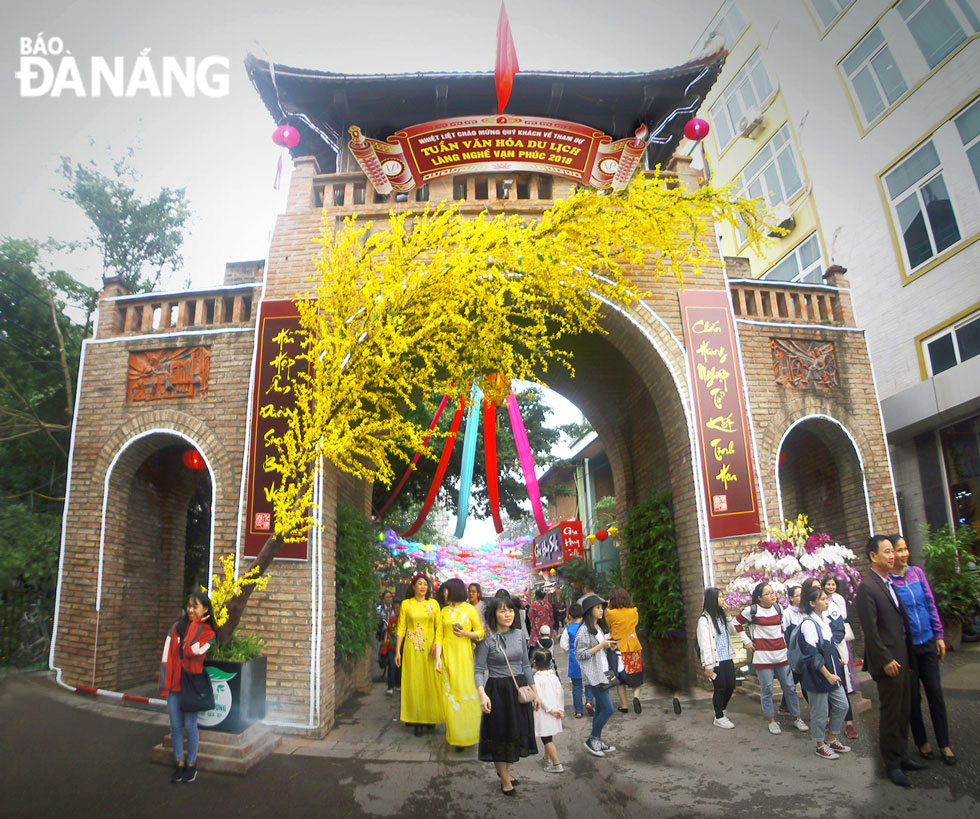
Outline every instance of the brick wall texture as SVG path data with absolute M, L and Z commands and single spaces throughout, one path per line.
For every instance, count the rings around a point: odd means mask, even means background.
M 183 450 L 193 444 L 206 456 L 215 493 L 213 541 L 214 559 L 238 549 L 239 506 L 255 313 L 250 319 L 212 334 L 172 331 L 151 339 L 119 334 L 123 327 L 101 327 L 99 341 L 86 344 L 75 434 L 55 660 L 68 681 L 121 690 L 153 680 L 165 631 L 180 612 L 186 509 L 202 475 L 188 472 L 178 461 Z M 871 531 L 892 531 L 898 526 L 890 473 L 862 331 L 741 322 L 737 323 L 758 459 L 755 466 L 761 495 L 759 531 L 784 517 L 806 511 L 814 525 L 858 550 Z M 552 370 L 541 380 L 576 404 L 591 422 L 605 444 L 621 519 L 630 504 L 654 490 L 670 489 L 673 498 L 681 582 L 689 634 L 693 634 L 706 580 L 723 587 L 757 534 L 712 541 L 701 531 L 694 477 L 694 429 L 676 281 L 655 278 L 649 270 L 632 266 L 626 272 L 645 292 L 644 299 L 625 311 L 606 309 L 604 334 L 572 340 L 575 374 Z M 332 726 L 340 677 L 334 663 L 334 592 L 336 528 L 333 512 L 339 499 L 367 512 L 371 487 L 328 468 L 323 480 L 323 523 L 319 551 L 306 561 L 276 562 L 267 591 L 253 595 L 240 628 L 260 634 L 267 642 L 269 720 L 286 728 L 320 736 Z M 311 290 L 316 236 L 355 211 L 383 225 L 389 208 L 418 208 L 417 203 L 375 204 L 333 206 L 332 185 L 346 184 L 348 204 L 356 175 L 319 176 L 314 161 L 300 159 L 293 172 L 286 213 L 279 217 L 268 253 L 266 299 L 289 298 Z M 126 403 L 128 351 L 203 344 L 211 348 L 208 394 L 192 399 Z M 774 337 L 835 342 L 841 386 L 822 392 L 775 385 L 769 339 Z M 465 203 L 464 212 L 505 210 L 534 216 L 552 203 L 535 199 L 516 201 L 512 191 L 508 201 Z M 697 277 L 690 270 L 685 284 L 701 289 L 726 287 L 722 260 L 716 254 Z M 429 190 L 434 201 L 452 194 L 448 179 Z M 684 161 L 677 165 L 682 184 L 697 184 Z M 341 671 L 345 691 L 355 686 L 349 667 Z M 555 178 L 553 197 L 566 193 L 569 184 Z M 95 611 L 102 548 L 101 607 Z M 252 263 L 239 271 L 242 279 L 258 274 Z

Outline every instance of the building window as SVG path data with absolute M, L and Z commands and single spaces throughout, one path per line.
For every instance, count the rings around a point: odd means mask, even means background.
M 553 197 L 553 188 L 552 177 L 545 175 L 538 175 L 538 198 L 541 199 L 551 200 Z
M 788 125 L 784 125 L 747 165 L 739 179 L 739 186 L 744 197 L 752 199 L 761 199 L 770 207 L 791 200 L 803 187 L 802 176 L 790 138 Z M 738 233 L 738 247 L 744 246 L 746 240 L 744 234 Z
M 814 233 L 766 272 L 762 277 L 768 280 L 822 284 L 823 262 L 821 255 L 818 235 Z
M 850 4 L 851 0 L 810 0 L 810 4 L 821 22 L 823 30 L 828 29 L 831 25 L 843 12 Z
M 725 90 L 719 99 L 710 109 L 710 116 L 715 126 L 716 137 L 720 150 L 724 150 L 738 135 L 737 128 L 738 122 L 751 107 L 761 108 L 774 91 L 774 85 L 760 51 L 756 50 Z
M 892 208 L 902 239 L 903 249 L 909 269 L 914 270 L 960 240 L 960 232 L 944 178 L 942 166 L 934 144 L 930 140 L 884 178 Z
M 955 122 L 969 162 L 978 185 L 980 188 L 980 100 L 978 100 L 957 117 Z
M 456 177 L 453 181 L 453 200 L 465 200 L 467 197 L 467 179 L 464 177 Z
M 970 0 L 901 0 L 897 8 L 931 69 L 935 67 L 967 39 L 968 33 L 980 32 L 980 21 L 970 5 Z
M 478 200 L 485 200 L 489 198 L 488 193 L 488 182 L 487 178 L 476 178 L 474 181 L 474 198 Z
M 728 0 L 716 15 L 706 29 L 708 36 L 716 32 L 724 37 L 727 49 L 731 50 L 738 38 L 748 25 L 747 20 L 733 0 Z
M 429 200 L 429 195 L 428 184 L 426 183 L 416 189 L 415 198 L 417 202 L 424 202 Z
M 926 339 L 922 342 L 929 375 L 934 376 L 980 354 L 980 312 L 971 315 L 953 325 Z
M 363 205 L 365 201 L 365 194 L 366 186 L 363 184 L 355 184 L 353 188 L 353 205 Z
M 907 91 L 907 85 L 880 28 L 876 27 L 854 48 L 842 62 L 844 73 L 860 106 L 865 124 L 872 121 L 893 104 Z
M 530 181 L 528 177 L 519 177 L 516 182 L 516 194 L 518 200 L 530 199 Z
M 342 185 L 335 185 L 333 188 L 333 206 L 338 207 L 344 205 L 345 193 L 346 186 Z

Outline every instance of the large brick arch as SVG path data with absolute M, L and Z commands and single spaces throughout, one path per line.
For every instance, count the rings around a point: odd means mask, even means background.
M 811 526 L 854 548 L 866 541 L 871 532 L 872 525 L 864 455 L 853 431 L 839 419 L 824 413 L 809 413 L 798 418 L 788 425 L 781 439 L 774 448 L 775 472 L 774 481 L 782 517 L 791 518 L 802 512 L 808 515 Z
M 181 466 L 180 454 L 191 445 L 203 453 L 211 486 L 211 562 L 214 555 L 214 520 L 218 494 L 238 496 L 233 473 L 226 450 L 208 427 L 193 416 L 178 411 L 154 410 L 126 420 L 107 436 L 87 476 L 72 487 L 76 493 L 87 495 L 99 520 L 97 542 L 67 542 L 65 561 L 87 568 L 65 576 L 61 599 L 86 601 L 84 605 L 58 603 L 61 632 L 87 634 L 90 642 L 81 653 L 74 645 L 66 650 L 76 664 L 83 655 L 86 674 L 81 678 L 100 686 L 122 689 L 152 680 L 159 661 L 159 642 L 182 607 L 185 533 L 187 506 L 202 476 Z M 61 647 L 55 645 L 56 664 Z

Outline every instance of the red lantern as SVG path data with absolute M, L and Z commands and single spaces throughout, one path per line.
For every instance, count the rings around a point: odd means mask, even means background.
M 274 132 L 272 136 L 273 141 L 278 145 L 288 148 L 292 148 L 296 146 L 300 140 L 300 132 L 295 128 L 288 125 L 280 125 Z
M 693 141 L 698 142 L 702 140 L 708 135 L 710 128 L 709 123 L 703 119 L 697 118 L 693 118 L 685 124 L 683 133 L 686 138 Z
M 609 533 L 605 530 L 598 530 L 596 533 L 596 538 L 601 541 L 605 540 L 609 537 Z
M 182 456 L 182 461 L 185 467 L 195 471 L 202 471 L 207 469 L 207 465 L 202 455 L 195 449 L 187 449 Z

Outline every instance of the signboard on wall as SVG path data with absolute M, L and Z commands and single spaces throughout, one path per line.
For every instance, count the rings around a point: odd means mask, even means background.
M 710 538 L 729 537 L 759 532 L 760 527 L 748 425 L 735 332 L 734 320 L 727 290 L 686 290 L 679 295 L 692 386 L 703 482 L 707 508 Z
M 577 520 L 568 520 L 557 524 L 533 539 L 533 568 L 538 569 L 547 568 L 560 565 L 571 559 L 584 557 L 582 529 L 581 522 Z
M 279 411 L 293 402 L 289 381 L 296 368 L 304 363 L 299 357 L 301 349 L 298 312 L 292 300 L 271 300 L 261 302 L 258 317 L 258 334 L 255 351 L 254 376 L 248 448 L 248 469 L 245 500 L 246 515 L 243 551 L 245 557 L 255 557 L 274 530 L 274 516 L 271 492 L 278 474 L 270 469 L 270 460 L 278 455 L 268 439 L 283 432 L 286 424 Z M 276 559 L 306 560 L 308 556 L 307 542 L 284 543 Z
M 497 173 L 511 171 L 537 172 L 562 176 L 591 187 L 621 189 L 627 185 L 646 149 L 646 125 L 637 129 L 634 137 L 613 142 L 611 137 L 591 127 L 558 119 L 504 115 L 476 115 L 442 119 L 414 125 L 398 131 L 384 142 L 365 137 L 357 126 L 351 126 L 349 148 L 378 193 L 386 195 L 393 191 L 404 192 L 441 177 L 472 173 Z

